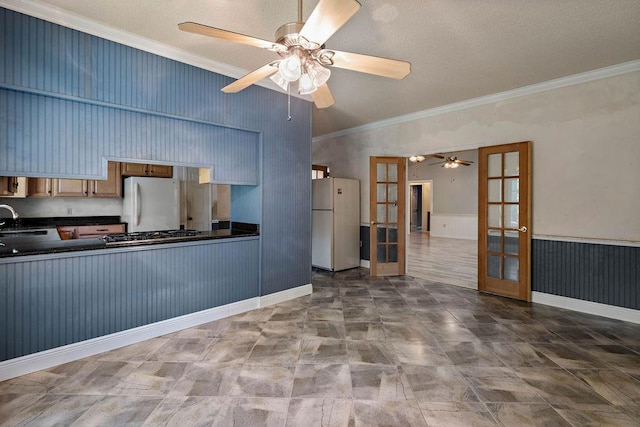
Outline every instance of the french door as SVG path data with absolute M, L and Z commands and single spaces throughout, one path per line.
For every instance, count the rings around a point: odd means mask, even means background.
M 405 184 L 406 180 L 405 171 L 405 158 L 389 157 L 370 157 L 370 276 L 392 276 L 405 274 Z
M 526 301 L 531 301 L 530 270 L 531 223 L 531 142 L 524 142 L 479 148 L 479 156 L 478 269 L 478 291 L 496 294 Z

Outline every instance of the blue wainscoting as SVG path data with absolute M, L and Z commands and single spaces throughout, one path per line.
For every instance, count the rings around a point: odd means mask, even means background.
M 632 309 L 640 310 L 640 247 L 575 242 L 551 240 L 536 239 L 532 240 L 532 290 L 545 293 Z
M 532 291 L 632 309 L 640 310 L 640 247 L 605 244 L 574 242 L 533 238 L 532 243 L 531 264 L 532 274 L 531 281 Z M 360 226 L 360 234 L 363 244 L 360 251 L 361 260 L 369 260 L 369 226 Z
M 0 362 L 5 360 L 93 338 L 259 296 L 259 237 L 205 242 L 77 252 L 63 254 L 0 259 Z

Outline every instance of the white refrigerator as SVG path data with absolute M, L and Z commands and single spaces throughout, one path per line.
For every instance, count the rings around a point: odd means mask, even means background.
M 360 263 L 360 185 L 358 180 L 338 178 L 312 179 L 312 266 L 333 271 L 338 271 L 358 267 Z
M 131 177 L 124 180 L 124 195 L 122 221 L 128 223 L 128 232 L 174 230 L 179 228 L 179 206 L 180 202 L 179 193 L 179 180 L 164 178 Z

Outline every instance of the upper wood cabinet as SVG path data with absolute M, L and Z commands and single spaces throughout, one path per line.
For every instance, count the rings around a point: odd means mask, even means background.
M 136 163 L 122 163 L 122 176 L 131 176 L 154 177 L 173 178 L 173 167 L 165 165 L 159 165 Z
M 118 162 L 108 162 L 108 173 L 107 180 L 97 180 L 89 181 L 89 197 L 116 198 L 120 198 L 122 195 L 122 183 L 121 164 Z
M 10 177 L 2 176 L 0 179 L 0 197 L 26 197 L 27 189 L 27 178 L 21 177 Z
M 50 178 L 28 178 L 28 197 L 52 197 L 52 183 Z
M 118 198 L 122 196 L 121 169 L 119 162 L 108 162 L 108 175 L 106 180 L 55 179 L 47 178 L 37 178 L 29 179 L 29 197 L 87 197 Z
M 88 186 L 86 180 L 70 179 L 52 179 L 52 197 L 88 197 Z

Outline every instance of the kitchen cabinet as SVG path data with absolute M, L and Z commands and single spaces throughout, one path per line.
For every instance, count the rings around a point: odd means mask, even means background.
M 52 191 L 51 187 L 52 183 L 50 178 L 29 178 L 28 183 L 28 190 L 27 197 L 52 197 Z
M 118 162 L 108 162 L 108 171 L 107 180 L 98 180 L 88 181 L 89 185 L 89 197 L 114 198 L 118 198 L 122 197 L 122 183 L 121 164 Z
M 0 197 L 12 197 L 16 198 L 21 197 L 26 197 L 27 189 L 27 178 L 21 177 L 4 177 L 0 177 Z
M 122 163 L 122 175 L 125 176 L 159 177 L 168 178 L 173 178 L 173 166 L 161 165 L 146 164 L 136 163 Z
M 52 181 L 53 197 L 85 197 L 88 195 L 87 182 L 86 180 L 68 179 L 53 179 Z
M 96 225 L 74 226 L 60 226 L 56 228 L 62 240 L 75 239 L 98 238 L 108 234 L 114 234 L 125 233 L 125 224 L 109 224 L 105 225 Z
M 121 170 L 121 166 L 119 162 L 108 162 L 108 175 L 106 180 L 91 180 L 47 178 L 39 178 L 29 179 L 29 186 L 28 197 L 85 197 L 108 198 L 118 198 L 122 196 Z

